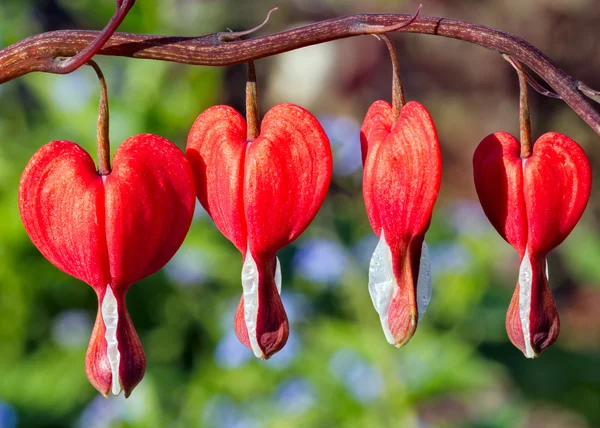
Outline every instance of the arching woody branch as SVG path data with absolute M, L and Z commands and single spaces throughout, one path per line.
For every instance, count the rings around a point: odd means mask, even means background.
M 114 33 L 99 54 L 159 60 L 198 65 L 221 66 L 237 64 L 328 41 L 360 35 L 381 33 L 414 19 L 414 15 L 402 14 L 363 14 L 336 18 L 269 35 L 246 40 L 226 41 L 226 33 L 217 33 L 199 37 L 171 37 L 122 33 Z M 436 17 L 418 17 L 408 27 L 402 27 L 397 31 L 435 35 L 467 41 L 509 56 L 528 67 L 550 86 L 596 133 L 600 135 L 600 113 L 586 101 L 585 96 L 595 100 L 597 93 L 578 80 L 562 71 L 556 64 L 534 46 L 513 35 L 490 28 L 461 21 Z M 65 30 L 44 33 L 33 36 L 0 50 L 0 84 L 34 71 L 51 72 L 49 59 L 74 56 L 96 39 L 99 33 L 95 31 L 77 30 Z

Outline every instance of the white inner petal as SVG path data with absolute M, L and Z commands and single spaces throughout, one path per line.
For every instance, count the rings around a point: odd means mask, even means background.
M 431 267 L 428 247 L 424 240 L 423 242 L 419 270 L 416 295 L 417 293 L 418 322 L 419 323 L 426 310 L 431 299 L 432 291 Z
M 374 306 L 380 317 L 380 321 L 387 341 L 391 344 L 395 344 L 395 340 L 389 328 L 388 319 L 388 315 L 390 306 L 397 288 L 393 272 L 392 257 L 391 251 L 385 239 L 383 228 L 380 239 L 371 259 L 369 269 L 369 281 L 368 286 L 370 295 Z M 430 301 L 432 291 L 431 278 L 431 271 L 428 248 L 424 241 L 422 249 L 417 287 L 416 293 L 418 317 L 419 322 Z
M 276 264 L 275 279 L 275 283 L 279 294 L 281 295 L 282 278 L 280 262 L 278 258 L 276 256 Z
M 250 344 L 254 354 L 258 358 L 263 358 L 264 355 L 258 343 L 256 330 L 257 326 L 258 304 L 258 286 L 259 276 L 257 266 L 251 254 L 249 246 L 248 247 L 245 260 L 242 269 L 241 277 L 243 290 L 244 304 L 244 320 L 248 333 Z M 281 293 L 281 284 L 282 280 L 280 262 L 278 258 L 276 258 L 275 284 L 279 293 Z
M 109 284 L 107 286 L 106 292 L 102 302 L 101 311 L 102 317 L 105 327 L 105 338 L 107 342 L 107 356 L 110 364 L 112 376 L 112 393 L 117 396 L 122 390 L 120 382 L 119 373 L 120 353 L 118 347 L 117 335 L 118 315 L 117 301 Z
M 526 248 L 525 254 L 521 263 L 519 271 L 519 314 L 521 322 L 525 346 L 525 354 L 527 358 L 534 358 L 534 353 L 531 343 L 530 330 L 531 295 L 532 291 L 532 268 L 528 253 L 528 249 Z

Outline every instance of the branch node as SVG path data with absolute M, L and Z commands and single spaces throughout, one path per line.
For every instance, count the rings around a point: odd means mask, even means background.
M 524 75 L 530 87 L 538 93 L 543 96 L 551 98 L 558 99 L 562 100 L 561 96 L 556 93 L 545 88 L 521 65 L 523 64 L 516 65 L 516 60 L 507 54 L 501 53 L 501 56 L 513 66 L 516 70 Z
M 578 90 L 590 99 L 595 102 L 599 104 L 600 104 L 600 91 L 597 91 L 591 88 L 584 83 L 580 81 L 577 86 Z
M 137 0 L 116 0 L 117 8 L 111 19 L 105 27 L 91 43 L 85 48 L 72 57 L 61 60 L 56 60 L 56 58 L 47 58 L 48 65 L 43 71 L 56 74 L 67 74 L 72 72 L 89 62 L 103 47 L 117 29 Z
M 422 9 L 423 4 L 420 4 L 415 14 L 406 22 L 401 22 L 390 26 L 370 25 L 364 25 L 363 27 L 367 33 L 373 35 L 380 34 L 397 31 L 401 29 L 405 28 L 409 26 L 415 22 L 419 16 Z

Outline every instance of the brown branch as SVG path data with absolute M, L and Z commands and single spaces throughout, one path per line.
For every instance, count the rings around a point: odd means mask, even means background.
M 115 33 L 99 54 L 161 60 L 200 65 L 221 66 L 237 64 L 328 41 L 354 36 L 381 32 L 381 27 L 400 26 L 414 17 L 406 14 L 388 14 L 370 15 L 366 14 L 342 17 L 316 23 L 270 35 L 247 40 L 224 42 L 219 40 L 219 33 L 192 38 Z M 600 135 L 600 114 L 589 104 L 580 91 L 581 82 L 568 75 L 538 49 L 521 39 L 510 34 L 486 27 L 456 20 L 434 17 L 419 17 L 410 25 L 397 31 L 437 35 L 467 41 L 501 53 L 507 54 L 526 66 L 546 82 L 596 133 Z M 33 71 L 45 71 L 48 59 L 74 56 L 88 45 L 98 36 L 98 32 L 81 30 L 65 30 L 45 33 L 25 39 L 0 51 L 0 84 Z
M 128 14 L 129 10 L 133 7 L 135 0 L 117 0 L 117 8 L 113 16 L 104 29 L 98 33 L 97 37 L 89 43 L 89 45 L 67 59 L 61 60 L 55 57 L 49 57 L 45 58 L 45 63 L 43 67 L 43 72 L 58 74 L 69 74 L 90 61 L 95 54 L 100 50 L 111 37 Z

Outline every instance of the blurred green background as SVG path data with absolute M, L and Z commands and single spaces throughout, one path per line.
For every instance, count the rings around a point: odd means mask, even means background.
M 98 303 L 91 288 L 54 268 L 32 246 L 20 222 L 17 201 L 18 180 L 25 164 L 39 147 L 51 140 L 69 139 L 87 148 L 94 156 L 98 91 L 95 75 L 88 66 L 66 76 L 31 74 L 0 86 L 0 399 L 0 428 L 35 427 L 586 427 L 600 426 L 600 195 L 595 185 L 588 209 L 574 233 L 549 256 L 551 282 L 563 324 L 558 341 L 538 360 L 528 361 L 507 340 L 503 319 L 517 278 L 517 254 L 493 231 L 477 202 L 472 182 L 471 155 L 484 135 L 503 130 L 518 135 L 517 79 L 509 65 L 493 52 L 461 42 L 422 35 L 395 34 L 407 96 L 426 104 L 436 121 L 443 150 L 443 184 L 427 239 L 431 251 L 434 296 L 411 344 L 399 350 L 387 345 L 367 291 L 367 265 L 377 241 L 369 226 L 361 194 L 359 127 L 369 104 L 378 99 L 390 100 L 391 69 L 385 46 L 373 37 L 346 39 L 257 61 L 262 113 L 281 101 L 301 104 L 320 119 L 330 138 L 335 155 L 334 176 L 328 197 L 316 219 L 300 239 L 280 252 L 284 283 L 282 297 L 292 326 L 286 348 L 267 362 L 258 361 L 236 339 L 231 321 L 240 295 L 241 255 L 218 231 L 204 211 L 198 208 L 189 236 L 173 260 L 157 274 L 130 288 L 127 305 L 148 357 L 147 374 L 130 398 L 101 398 L 87 381 L 82 365 Z M 112 149 L 130 135 L 148 132 L 160 134 L 183 148 L 194 118 L 212 104 L 230 104 L 243 112 L 245 67 L 209 68 L 122 58 L 98 57 L 109 86 Z M 536 45 L 570 73 L 594 87 L 600 87 L 600 11 L 596 0 L 478 0 L 454 2 L 422 0 L 424 13 L 467 20 L 513 32 Z M 238 31 L 258 24 L 272 6 L 280 7 L 259 35 L 345 14 L 369 12 L 414 12 L 420 1 L 289 0 L 275 3 L 231 0 L 139 0 L 120 29 L 124 31 L 170 35 L 201 35 L 231 28 Z M 42 31 L 69 28 L 101 29 L 113 13 L 114 0 L 1 0 L 0 5 L 0 48 Z M 599 138 L 564 103 L 532 94 L 534 137 L 553 129 L 576 139 L 588 151 L 598 184 Z

